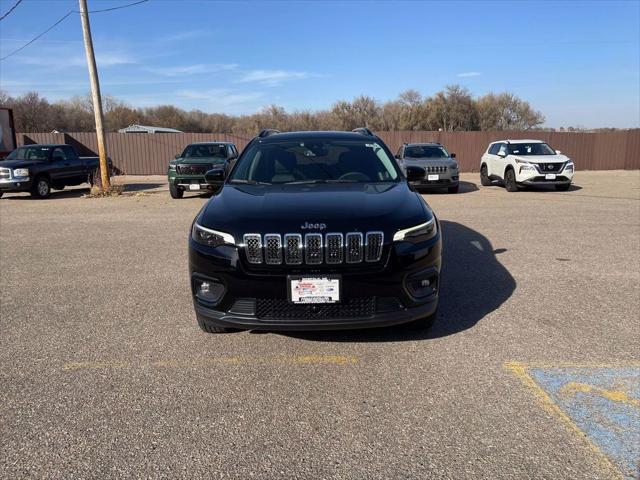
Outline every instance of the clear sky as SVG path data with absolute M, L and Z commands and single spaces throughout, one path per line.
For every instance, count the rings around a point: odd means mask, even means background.
M 250 113 L 272 103 L 290 110 L 328 108 L 337 100 L 368 94 L 384 102 L 411 87 L 429 96 L 449 84 L 459 83 L 476 95 L 507 90 L 527 100 L 546 115 L 546 126 L 640 127 L 640 1 L 488 2 L 482 1 L 442 2 L 319 2 L 151 0 L 138 6 L 91 15 L 92 28 L 103 93 L 112 95 L 137 107 L 171 103 L 187 109 L 196 108 L 209 112 Z M 14 96 L 34 89 L 53 101 L 89 91 L 79 16 L 74 14 L 31 46 L 0 63 L 0 87 Z M 25 0 L 0 23 L 0 57 L 9 54 L 79 5 L 76 0 Z M 89 8 L 96 10 L 126 4 L 134 0 L 89 0 Z M 0 15 L 5 13 L 16 0 L 0 0 Z

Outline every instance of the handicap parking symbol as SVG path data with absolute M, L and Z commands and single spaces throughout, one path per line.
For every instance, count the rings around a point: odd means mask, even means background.
M 567 366 L 541 365 L 537 366 L 513 362 L 505 366 L 516 374 L 536 392 L 538 397 L 547 408 L 574 430 L 582 432 L 586 437 L 593 451 L 603 456 L 618 474 L 619 478 L 640 479 L 640 365 L 584 366 L 577 365 Z

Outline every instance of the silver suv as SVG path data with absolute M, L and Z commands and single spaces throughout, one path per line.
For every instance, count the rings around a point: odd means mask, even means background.
M 459 190 L 459 170 L 458 163 L 453 159 L 456 157 L 455 153 L 449 153 L 440 143 L 406 143 L 401 146 L 396 156 L 403 170 L 410 166 L 418 166 L 424 168 L 426 173 L 423 179 L 415 182 L 411 182 L 416 188 L 420 189 L 425 187 L 438 188 L 447 188 L 449 193 L 457 193 Z

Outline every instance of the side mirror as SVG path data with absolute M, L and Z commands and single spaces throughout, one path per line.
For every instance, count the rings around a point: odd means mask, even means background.
M 205 180 L 208 184 L 213 185 L 223 185 L 225 178 L 225 168 L 213 168 L 205 173 Z
M 557 153 L 555 154 L 559 154 L 563 153 L 559 150 L 554 151 Z
M 506 152 L 499 152 L 497 155 L 502 158 L 505 158 L 507 156 Z
M 455 153 L 451 153 L 450 156 L 452 158 L 456 158 L 456 154 Z
M 397 159 L 401 159 L 401 156 L 398 154 L 397 153 L 394 157 Z
M 177 159 L 181 158 L 181 154 L 177 154 L 173 157 L 176 159 Z
M 406 172 L 407 180 L 410 182 L 414 181 L 418 181 L 424 179 L 426 172 L 424 168 L 416 166 L 406 166 Z

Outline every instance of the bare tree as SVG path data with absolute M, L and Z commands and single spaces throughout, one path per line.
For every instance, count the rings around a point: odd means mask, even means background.
M 357 127 L 366 126 L 376 130 L 479 130 L 530 129 L 539 127 L 544 121 L 544 116 L 533 109 L 529 103 L 509 93 L 488 94 L 475 100 L 467 89 L 453 84 L 427 98 L 414 89 L 402 92 L 397 99 L 381 103 L 368 96 L 360 96 L 350 101 L 337 101 L 330 110 L 286 112 L 281 106 L 271 105 L 254 114 L 237 116 L 193 110 L 189 112 L 171 105 L 135 109 L 111 96 L 103 96 L 106 130 L 114 131 L 132 124 L 145 124 L 173 128 L 189 132 L 229 133 L 251 135 L 263 128 L 276 128 L 282 130 L 350 130 Z M 51 104 L 34 91 L 15 98 L 0 90 L 0 104 L 14 108 L 17 130 L 27 132 L 59 130 L 72 132 L 94 130 L 93 107 L 90 95 L 79 96 Z

